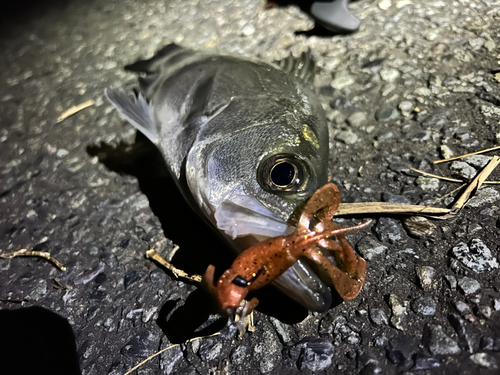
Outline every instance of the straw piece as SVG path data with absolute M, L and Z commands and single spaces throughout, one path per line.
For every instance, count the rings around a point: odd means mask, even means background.
M 415 168 L 411 167 L 409 167 L 409 169 L 415 172 L 431 177 L 443 180 L 452 182 L 456 182 L 463 183 L 463 180 L 456 179 L 442 176 L 437 175 L 419 170 Z
M 180 277 L 191 280 L 197 282 L 201 282 L 203 276 L 199 275 L 194 275 L 190 276 L 184 271 L 177 268 L 167 261 L 157 252 L 153 249 L 151 249 L 146 252 L 146 257 L 155 261 L 169 270 L 173 273 L 175 277 L 179 278 Z
M 341 203 L 338 210 L 335 215 L 336 216 L 368 214 L 410 214 L 433 215 L 443 215 L 449 213 L 450 209 L 415 205 L 401 204 L 382 202 L 359 202 L 355 203 Z
M 462 155 L 446 159 L 436 160 L 432 163 L 434 164 L 437 164 L 455 160 L 467 157 L 496 150 L 500 149 L 500 146 L 496 146 L 491 148 L 490 148 Z
M 220 335 L 220 331 L 215 333 L 207 336 L 198 337 L 190 339 L 183 343 L 179 344 L 174 344 L 167 347 L 155 353 L 139 363 L 124 374 L 124 375 L 128 375 L 148 361 L 165 351 L 180 345 L 184 344 L 200 339 L 208 338 L 213 336 Z
M 79 112 L 95 104 L 94 100 L 88 100 L 67 110 L 62 113 L 57 119 L 57 123 L 59 123 Z
M 18 256 L 30 256 L 41 257 L 49 261 L 62 271 L 66 271 L 66 267 L 61 263 L 51 256 L 50 253 L 46 252 L 34 251 L 30 251 L 26 249 L 21 249 L 16 251 L 9 253 L 0 254 L 0 258 L 11 259 Z
M 500 162 L 500 156 L 494 156 L 490 161 L 478 175 L 473 179 L 464 192 L 455 203 L 452 207 L 450 213 L 453 214 L 457 214 L 470 200 L 474 194 L 481 186 L 485 181 L 486 179 L 493 171 Z

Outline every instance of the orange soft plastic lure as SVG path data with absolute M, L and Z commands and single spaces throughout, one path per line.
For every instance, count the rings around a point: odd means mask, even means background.
M 360 229 L 366 227 L 371 221 L 356 226 L 341 228 L 331 220 L 340 205 L 340 193 L 336 185 L 329 183 L 318 189 L 310 198 L 305 205 L 295 231 L 289 235 L 270 238 L 259 243 L 245 250 L 236 258 L 231 267 L 222 274 L 218 281 L 214 285 L 214 265 L 209 265 L 203 277 L 202 282 L 203 287 L 217 299 L 221 308 L 221 312 L 229 315 L 235 312 L 249 292 L 262 287 L 271 282 L 289 268 L 302 256 L 313 262 L 327 274 L 332 284 L 342 299 L 347 300 L 355 298 L 359 293 L 364 282 L 366 271 L 366 263 L 364 259 L 356 255 L 353 249 L 345 238 L 344 233 Z M 258 298 L 252 298 L 245 307 L 246 313 L 250 313 L 258 304 Z M 336 261 L 336 265 L 325 255 L 324 251 L 331 251 Z

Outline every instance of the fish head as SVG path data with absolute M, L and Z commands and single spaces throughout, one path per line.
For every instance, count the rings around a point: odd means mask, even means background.
M 305 201 L 320 187 L 327 183 L 328 175 L 328 136 L 326 124 L 318 124 L 318 121 L 325 121 L 323 117 L 319 119 L 305 116 L 305 118 L 272 122 L 243 126 L 220 137 L 204 137 L 205 141 L 195 142 L 186 160 L 186 179 L 192 195 L 204 214 L 217 230 L 221 233 L 238 253 L 258 242 L 271 237 L 292 233 L 295 228 L 295 213 L 299 213 Z M 275 284 L 288 295 L 310 310 L 321 311 L 328 309 L 331 303 L 331 295 L 329 290 L 309 266 L 300 260 L 276 280 Z

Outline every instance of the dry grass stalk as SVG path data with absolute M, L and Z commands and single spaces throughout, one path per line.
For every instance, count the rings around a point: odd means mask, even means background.
M 497 166 L 500 162 L 500 156 L 494 156 L 490 161 L 485 167 L 470 183 L 466 189 L 452 207 L 450 213 L 455 214 L 459 212 L 469 201 L 471 197 L 481 186 Z
M 67 110 L 62 113 L 57 119 L 57 123 L 59 123 L 79 112 L 95 104 L 94 100 L 88 100 Z
M 66 267 L 61 263 L 51 256 L 50 253 L 46 252 L 34 251 L 30 251 L 26 249 L 22 249 L 9 253 L 0 254 L 0 258 L 11 259 L 15 257 L 22 256 L 31 256 L 40 257 L 45 259 L 52 263 L 58 268 L 62 271 L 66 271 Z
M 213 336 L 220 335 L 220 332 L 219 332 L 214 333 L 214 334 L 206 336 L 198 337 L 190 339 L 183 343 L 179 344 L 174 344 L 167 347 L 155 353 L 144 360 L 125 373 L 124 375 L 128 375 L 153 358 L 166 351 L 177 346 L 191 342 L 196 340 L 208 338 Z
M 451 210 L 444 208 L 439 208 L 426 206 L 403 204 L 380 202 L 359 202 L 355 203 L 341 203 L 338 210 L 335 215 L 336 216 L 368 214 L 403 214 L 436 215 L 441 215 L 448 214 Z
M 177 268 L 167 261 L 157 252 L 153 249 L 151 249 L 146 252 L 146 257 L 155 261 L 172 272 L 176 278 L 181 277 L 193 281 L 197 282 L 201 282 L 203 276 L 199 275 L 189 275 L 184 271 Z
M 434 161 L 433 164 L 437 164 L 447 162 L 456 160 L 464 158 L 469 156 L 473 156 L 479 154 L 485 153 L 496 150 L 500 149 L 500 146 L 496 146 L 491 148 L 490 148 L 462 155 L 450 158 L 445 159 L 437 160 Z

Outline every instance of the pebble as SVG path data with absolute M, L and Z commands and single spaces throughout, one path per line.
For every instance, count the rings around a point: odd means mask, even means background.
M 462 177 L 469 180 L 473 179 L 476 175 L 478 171 L 467 163 L 460 161 L 453 161 L 450 166 L 450 169 L 453 175 L 457 176 Z
M 340 76 L 331 81 L 330 85 L 334 88 L 338 90 L 342 90 L 352 85 L 355 81 L 355 79 L 351 76 L 347 75 L 345 76 Z
M 384 245 L 379 242 L 371 236 L 364 236 L 361 240 L 357 242 L 356 247 L 357 251 L 362 255 L 365 260 L 371 261 L 375 256 L 384 255 L 388 248 Z
M 210 339 L 203 340 L 198 351 L 198 354 L 203 361 L 206 362 L 214 360 L 218 358 L 221 353 L 223 347 L 222 342 L 215 340 L 217 339 L 212 339 L 208 338 Z
M 427 191 L 435 191 L 439 189 L 440 182 L 438 178 L 420 176 L 416 179 L 416 183 L 422 190 Z
M 394 82 L 400 77 L 400 73 L 397 69 L 391 68 L 382 68 L 380 71 L 380 75 L 382 80 L 390 83 Z
M 474 197 L 473 196 L 467 204 L 467 206 L 475 208 L 486 204 L 490 204 L 495 202 L 500 199 L 500 193 L 493 188 L 490 187 L 480 188 Z
M 414 371 L 428 370 L 440 367 L 440 362 L 436 359 L 420 353 L 416 353 L 418 354 L 415 357 L 415 363 L 411 370 Z
M 429 297 L 420 297 L 413 301 L 412 306 L 413 311 L 416 313 L 420 314 L 422 316 L 431 316 L 435 315 L 436 311 L 437 304 L 435 300 L 433 298 Z
M 469 359 L 475 364 L 479 366 L 484 367 L 488 369 L 498 369 L 498 365 L 496 359 L 492 356 L 486 353 L 476 353 L 470 356 L 469 355 Z
M 349 116 L 346 121 L 351 126 L 357 128 L 359 128 L 365 125 L 366 125 L 368 119 L 367 118 L 366 114 L 362 112 L 355 112 Z
M 425 130 L 423 131 L 419 131 L 413 134 L 412 133 L 411 140 L 413 142 L 425 142 L 431 139 L 432 132 L 429 130 Z
M 455 291 L 457 287 L 457 281 L 455 277 L 456 276 L 450 275 L 445 275 L 444 277 L 446 280 L 449 286 L 452 291 Z
M 458 286 L 461 291 L 466 295 L 475 293 L 481 289 L 481 287 L 478 281 L 469 277 L 464 277 L 458 280 Z
M 447 159 L 453 157 L 454 155 L 453 151 L 446 145 L 441 145 L 440 148 L 441 156 L 445 159 Z
M 289 355 L 297 364 L 299 370 L 304 371 L 304 370 L 313 372 L 326 370 L 327 368 L 331 366 L 334 353 L 334 345 L 326 338 L 322 338 L 307 336 L 291 347 L 288 351 Z
M 349 130 L 342 130 L 338 132 L 335 136 L 335 139 L 339 140 L 348 145 L 351 145 L 357 143 L 358 139 L 358 137 L 352 130 L 348 129 Z
M 416 338 L 410 336 L 400 335 L 390 340 L 386 347 L 387 357 L 391 362 L 401 367 L 405 370 L 409 369 L 414 365 L 413 356 L 417 352 L 418 348 L 418 344 L 415 339 Z
M 414 94 L 420 96 L 430 96 L 432 93 L 430 89 L 425 87 L 419 87 L 414 90 Z
M 477 168 L 482 168 L 484 167 L 488 164 L 491 159 L 492 158 L 484 155 L 474 155 L 467 157 L 463 158 L 463 161 Z
M 390 319 L 391 324 L 397 329 L 404 330 L 404 325 L 406 318 L 407 313 L 406 308 L 401 301 L 397 295 L 391 293 L 389 296 L 389 304 L 392 311 L 392 315 Z
M 451 325 L 454 329 L 457 334 L 459 339 L 459 343 L 462 348 L 466 348 L 472 354 L 474 347 L 474 340 L 472 336 L 468 332 L 466 322 L 458 315 L 454 313 L 448 313 L 448 319 Z
M 500 351 L 500 338 L 493 339 L 492 337 L 482 337 L 480 342 L 480 346 L 481 350 L 492 351 L 496 351 L 496 352 Z
M 420 287 L 421 285 L 422 289 L 427 291 L 432 289 L 436 287 L 436 286 L 433 279 L 434 279 L 435 275 L 435 270 L 433 267 L 427 266 L 417 266 L 416 265 L 415 270 L 419 279 Z
M 403 113 L 407 113 L 411 112 L 414 107 L 414 103 L 410 101 L 403 101 L 401 102 L 400 102 L 398 107 Z
M 145 277 L 146 273 L 142 271 L 132 270 L 124 277 L 124 285 L 125 289 L 127 289 L 134 284 Z
M 455 301 L 454 304 L 456 309 L 462 316 L 468 314 L 469 314 L 472 312 L 469 306 L 465 302 L 461 301 Z
M 497 259 L 493 257 L 489 248 L 485 245 L 481 239 L 472 239 L 468 245 L 462 242 L 452 249 L 452 255 L 457 259 L 465 266 L 475 272 L 480 273 L 485 271 L 489 271 L 493 269 L 498 269 L 499 265 Z
M 489 40 L 491 41 L 486 41 L 486 44 L 485 42 L 484 46 L 489 52 L 493 51 L 496 47 L 496 45 L 493 41 Z
M 340 95 L 329 102 L 330 107 L 337 110 L 342 111 L 346 111 L 351 109 L 352 105 L 348 98 L 344 95 Z
M 375 113 L 375 119 L 378 121 L 383 122 L 387 122 L 395 119 L 399 117 L 398 111 L 394 107 L 393 105 L 389 104 L 385 104 L 385 105 L 379 108 Z
M 436 225 L 426 218 L 421 216 L 411 216 L 403 221 L 403 225 L 408 232 L 412 237 L 419 238 L 431 237 L 435 236 L 437 229 Z
M 388 325 L 389 321 L 387 316 L 383 309 L 379 308 L 370 308 L 369 315 L 370 313 L 370 318 L 373 323 L 379 326 L 382 325 Z
M 428 347 L 430 351 L 433 355 L 454 355 L 459 354 L 461 350 L 456 341 L 455 341 L 447 335 L 441 325 L 427 324 L 424 328 L 423 336 L 422 340 Z
M 387 242 L 393 244 L 401 240 L 402 236 L 400 228 L 398 224 L 395 220 L 390 218 L 383 217 L 378 219 L 377 223 L 374 229 L 377 236 L 379 240 L 383 242 Z

